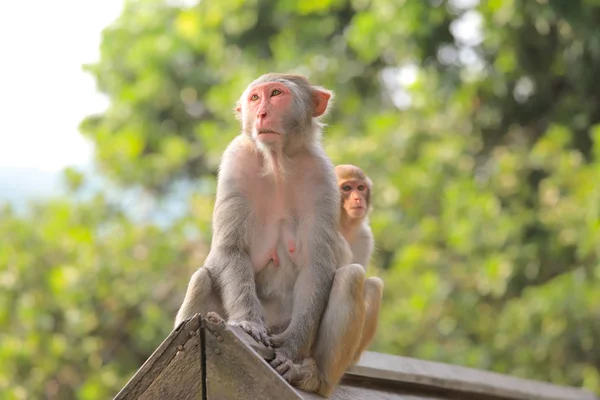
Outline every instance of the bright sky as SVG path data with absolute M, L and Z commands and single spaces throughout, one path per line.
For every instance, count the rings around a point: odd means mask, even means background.
M 56 171 L 68 165 L 80 165 L 88 163 L 92 156 L 92 148 L 78 131 L 78 125 L 85 116 L 105 109 L 108 104 L 107 99 L 96 91 L 95 81 L 92 76 L 82 71 L 81 65 L 95 61 L 99 58 L 100 35 L 102 30 L 119 16 L 124 0 L 0 0 L 0 167 L 10 166 L 31 167 L 49 171 Z
M 81 65 L 98 60 L 101 30 L 116 19 L 121 12 L 123 0 L 0 0 L 0 166 L 31 167 L 47 171 L 57 171 L 68 165 L 80 165 L 90 163 L 92 155 L 92 146 L 79 133 L 77 128 L 82 119 L 87 115 L 103 111 L 108 103 L 106 98 L 97 92 L 93 78 L 82 71 Z M 465 15 L 465 20 L 453 27 L 459 37 L 469 33 L 479 21 L 471 15 Z M 457 5 L 467 8 L 477 4 L 479 0 L 453 0 Z

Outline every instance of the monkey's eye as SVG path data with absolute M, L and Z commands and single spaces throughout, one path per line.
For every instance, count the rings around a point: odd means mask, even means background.
M 342 190 L 346 191 L 346 192 L 351 190 L 351 186 L 347 185 L 346 185 L 342 187 Z
M 255 101 L 259 99 L 258 95 L 254 94 L 253 94 L 250 99 L 251 101 Z
M 359 185 L 358 188 L 359 191 L 362 191 L 366 188 L 362 185 Z
M 271 96 L 276 96 L 282 94 L 282 92 L 280 90 L 276 89 L 274 89 L 271 94 Z

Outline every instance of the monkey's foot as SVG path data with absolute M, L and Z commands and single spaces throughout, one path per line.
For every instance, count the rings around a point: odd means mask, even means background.
M 268 332 L 264 324 L 245 320 L 240 321 L 229 321 L 228 323 L 231 325 L 238 326 L 250 335 L 252 338 L 268 347 L 271 347 L 271 340 L 268 334 Z
M 276 349 L 275 352 L 275 358 L 270 361 L 270 365 L 275 369 L 282 375 L 293 365 L 292 361 L 287 355 L 283 354 L 280 350 Z
M 321 385 L 321 375 L 313 358 L 307 358 L 300 364 L 295 364 L 290 360 L 285 361 L 275 368 L 278 373 L 292 385 L 302 390 L 310 392 L 317 392 Z

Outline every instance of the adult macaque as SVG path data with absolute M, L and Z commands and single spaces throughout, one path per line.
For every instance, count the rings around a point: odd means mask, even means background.
M 256 339 L 274 348 L 275 357 L 270 363 L 287 381 L 301 389 L 329 396 L 346 369 L 352 362 L 359 345 L 365 317 L 364 298 L 364 270 L 359 264 L 349 264 L 349 254 L 344 251 L 347 246 L 339 231 L 340 197 L 334 168 L 320 144 L 321 128 L 320 117 L 326 113 L 332 92 L 313 86 L 302 76 L 272 73 L 261 76 L 249 85 L 242 95 L 235 110 L 242 124 L 242 130 L 225 151 L 221 161 L 213 219 L 213 237 L 210 251 L 203 267 L 193 274 L 175 322 L 176 326 L 197 313 L 218 312 L 231 324 L 239 326 Z
M 372 183 L 368 176 L 357 166 L 348 164 L 335 166 L 335 170 L 342 199 L 340 221 L 340 231 L 347 242 L 352 253 L 352 262 L 362 265 L 365 269 L 368 267 L 374 246 L 374 240 L 368 219 L 368 214 L 371 204 L 371 197 Z M 359 347 L 353 361 L 358 361 L 362 352 L 366 349 L 376 334 L 383 288 L 383 283 L 380 278 L 372 277 L 365 280 L 364 296 L 366 316 Z

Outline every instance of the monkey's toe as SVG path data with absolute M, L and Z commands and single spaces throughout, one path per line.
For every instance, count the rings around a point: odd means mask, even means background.
M 283 365 L 289 362 L 291 363 L 291 360 L 287 357 L 276 351 L 275 356 L 275 357 L 270 363 L 271 366 L 276 369 L 282 365 Z
M 287 360 L 279 365 L 279 366 L 275 368 L 277 372 L 281 375 L 289 382 L 291 382 L 291 380 L 293 369 L 293 364 L 291 360 Z
M 270 363 L 271 366 L 276 369 L 278 367 L 283 363 L 285 362 L 285 360 L 276 356 Z
M 263 336 L 261 333 L 261 342 L 267 347 L 272 347 L 271 341 L 269 336 L 268 333 L 265 333 Z

